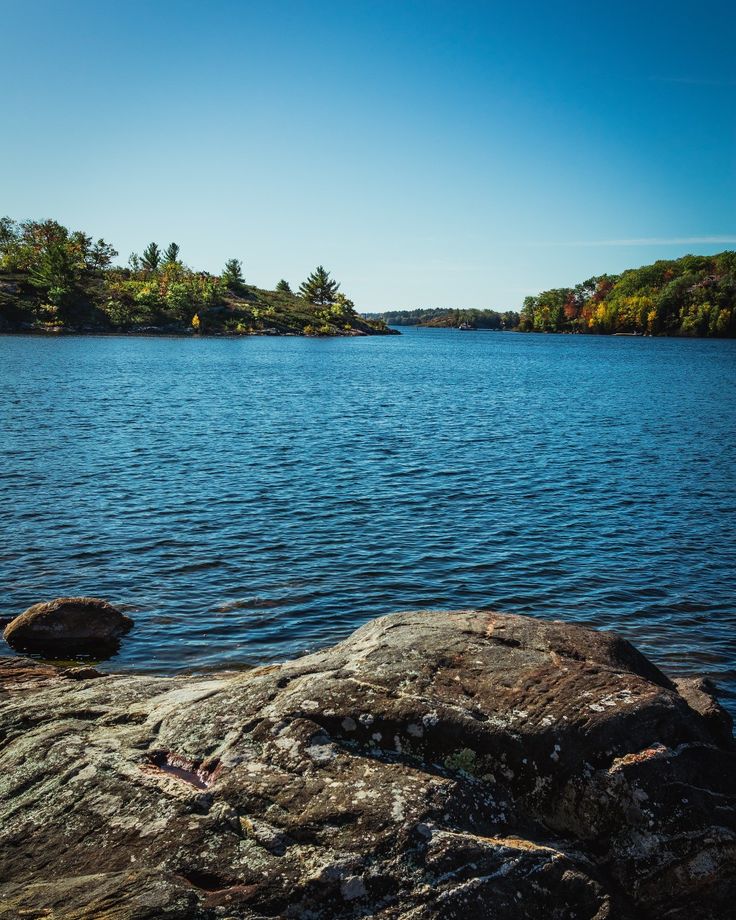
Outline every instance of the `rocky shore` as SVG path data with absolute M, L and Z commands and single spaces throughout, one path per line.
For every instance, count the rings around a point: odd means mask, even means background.
M 442 920 L 546 918 L 589 920 L 721 920 L 733 915 L 736 892 L 736 753 L 729 719 L 701 681 L 673 682 L 620 637 L 567 624 L 477 611 L 402 613 L 372 621 L 336 647 L 284 664 L 206 677 L 162 678 L 66 669 L 20 657 L 0 659 L 0 917 L 127 920 L 239 918 Z

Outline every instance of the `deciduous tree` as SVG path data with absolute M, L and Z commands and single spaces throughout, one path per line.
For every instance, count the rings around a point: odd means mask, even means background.
M 89 254 L 89 263 L 91 268 L 98 270 L 103 270 L 109 266 L 118 253 L 111 244 L 107 243 L 104 239 L 100 238 L 92 247 Z

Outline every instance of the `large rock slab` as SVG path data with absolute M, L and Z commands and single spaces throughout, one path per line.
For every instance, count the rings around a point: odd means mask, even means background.
M 61 657 L 72 654 L 99 654 L 102 658 L 115 650 L 121 637 L 131 629 L 133 621 L 103 599 L 89 597 L 62 597 L 51 601 L 33 605 L 6 626 L 2 636 L 16 650 L 39 653 L 47 657 Z
M 722 713 L 703 685 L 687 685 L 687 696 L 622 638 L 569 625 L 485 612 L 402 613 L 372 621 L 336 647 L 285 664 L 212 677 L 163 678 L 120 675 L 68 680 L 48 666 L 7 658 L 0 670 L 0 917 L 129 918 L 302 918 L 312 920 L 371 917 L 381 920 L 520 920 L 524 918 L 715 920 L 730 916 L 736 896 L 736 753 Z

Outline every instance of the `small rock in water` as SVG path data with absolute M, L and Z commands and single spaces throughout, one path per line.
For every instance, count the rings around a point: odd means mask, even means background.
M 94 654 L 102 658 L 116 651 L 120 638 L 132 628 L 133 621 L 103 599 L 87 597 L 64 597 L 33 605 L 6 626 L 3 635 L 8 644 L 18 651 L 34 652 L 46 657 L 61 657 L 78 654 Z

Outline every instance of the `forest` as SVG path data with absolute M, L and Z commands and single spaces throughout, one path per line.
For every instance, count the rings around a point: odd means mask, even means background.
M 54 220 L 16 222 L 7 217 L 0 219 L 0 331 L 93 332 L 349 335 L 384 334 L 392 332 L 380 321 L 369 321 L 357 314 L 354 303 L 339 290 L 340 284 L 320 265 L 294 291 L 284 278 L 270 291 L 247 284 L 240 259 L 227 259 L 219 275 L 192 269 L 182 261 L 180 247 L 174 242 L 163 248 L 151 241 L 139 255 L 132 252 L 125 267 L 113 263 L 119 253 L 103 238 L 96 239 L 82 231 L 71 231 Z
M 593 277 L 573 287 L 551 289 L 525 299 L 520 313 L 510 310 L 431 308 L 390 311 L 374 315 L 392 326 L 469 327 L 480 329 L 514 330 L 526 332 L 736 337 L 736 252 L 727 251 L 713 256 L 688 255 L 674 260 L 663 260 L 616 275 L 608 274 Z
M 732 337 L 736 335 L 736 251 L 728 251 L 712 256 L 687 255 L 675 260 L 663 260 L 615 275 L 593 277 L 575 287 L 554 289 L 526 298 L 521 311 L 519 329 L 523 331 L 580 333 Z
M 425 308 L 420 309 L 384 312 L 375 316 L 392 326 L 457 327 L 467 325 L 480 329 L 515 329 L 519 323 L 519 314 L 514 311 L 499 312 L 487 309 Z

